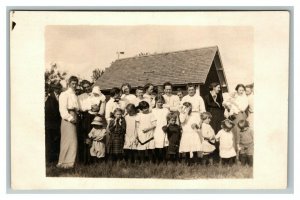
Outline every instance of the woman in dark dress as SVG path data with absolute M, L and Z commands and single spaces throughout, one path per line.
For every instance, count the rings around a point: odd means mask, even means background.
M 223 98 L 220 85 L 219 83 L 214 82 L 212 83 L 211 83 L 209 87 L 210 91 L 209 94 L 206 95 L 204 99 L 206 110 L 211 113 L 212 116 L 210 124 L 213 129 L 214 129 L 216 135 L 220 129 L 221 131 L 221 122 L 225 119 L 224 114 L 225 109 L 224 108 L 222 104 L 223 102 Z M 219 157 L 219 144 L 220 143 L 216 142 L 216 149 L 213 154 L 214 162 L 219 162 L 220 158 Z
M 223 103 L 223 99 L 220 84 L 215 82 L 213 83 L 211 83 L 209 87 L 210 91 L 209 94 L 206 95 L 204 99 L 206 108 L 206 110 L 212 114 L 211 125 L 215 132 L 216 134 L 221 128 L 221 122 L 225 119 L 224 114 L 225 109 L 224 108 L 222 104 Z

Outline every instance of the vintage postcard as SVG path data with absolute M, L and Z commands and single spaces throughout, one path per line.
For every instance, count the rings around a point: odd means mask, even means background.
M 283 189 L 287 188 L 288 128 L 288 89 L 290 16 L 288 11 L 247 11 L 169 12 L 141 11 L 137 12 L 39 11 L 10 11 L 11 129 L 11 189 Z

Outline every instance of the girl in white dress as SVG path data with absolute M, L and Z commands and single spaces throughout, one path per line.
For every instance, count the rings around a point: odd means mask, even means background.
M 129 104 L 126 106 L 126 110 L 127 114 L 125 117 L 126 125 L 126 130 L 124 148 L 124 153 L 126 164 L 129 160 L 132 163 L 134 163 L 137 155 L 136 156 L 137 152 L 136 151 L 138 143 L 137 137 L 136 122 L 137 110 L 134 104 Z
M 201 129 L 201 134 L 203 138 L 203 144 L 202 142 L 203 151 L 202 164 L 206 165 L 207 164 L 212 165 L 213 163 L 213 153 L 215 150 L 216 149 L 215 144 L 215 133 L 213 129 L 209 123 L 210 123 L 212 116 L 210 112 L 205 112 L 201 114 L 201 119 L 203 123 L 202 122 Z
M 234 127 L 234 123 L 230 120 L 229 119 L 225 119 L 221 124 L 222 128 L 217 134 L 215 137 L 216 139 L 220 141 L 220 146 L 219 148 L 220 152 L 219 152 L 221 159 L 222 165 L 227 165 L 231 166 L 235 163 L 235 159 L 237 154 L 235 149 L 236 139 L 234 135 L 231 130 Z
M 151 163 L 153 160 L 154 151 L 155 147 L 154 138 L 153 133 L 154 135 L 154 130 L 156 127 L 156 119 L 153 113 L 149 112 L 149 103 L 145 101 L 141 101 L 138 107 L 140 111 L 137 116 L 136 119 L 137 125 L 136 123 L 137 133 L 138 144 L 137 146 L 138 154 L 140 161 L 144 162 L 145 161 L 145 157 L 147 156 Z
M 162 127 L 166 125 L 167 125 L 167 116 L 169 113 L 169 109 L 163 107 L 163 105 L 165 102 L 164 97 L 160 95 L 155 98 L 156 104 L 156 106 L 152 111 L 153 114 L 157 120 L 156 125 L 156 127 L 154 131 L 155 154 L 156 159 L 158 162 L 162 162 L 166 157 L 166 148 L 168 145 L 168 139 L 166 134 L 163 130 Z
M 192 111 L 192 107 L 191 103 L 187 102 L 184 102 L 183 105 L 182 109 L 180 111 L 180 121 L 182 126 L 182 130 L 183 130 L 179 148 L 179 153 L 181 153 L 182 157 L 185 157 L 187 162 L 189 163 L 193 160 L 191 159 L 192 157 L 194 161 L 197 161 L 197 152 L 198 152 L 202 151 L 202 147 L 201 140 L 197 131 L 192 125 L 195 125 L 195 120 L 193 115 L 191 115 Z

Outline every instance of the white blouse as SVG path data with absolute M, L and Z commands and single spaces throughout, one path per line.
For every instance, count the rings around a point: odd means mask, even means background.
M 99 97 L 98 95 L 97 97 L 91 94 L 84 93 L 84 94 L 79 95 L 78 97 L 80 106 L 80 110 L 84 112 L 85 111 L 90 111 L 92 106 L 93 105 L 97 104 L 98 106 L 100 103 L 100 101 L 104 102 L 106 98 L 102 93 Z M 95 114 L 97 113 L 91 112 L 91 114 Z
M 248 99 L 249 98 L 245 95 L 247 94 L 239 95 L 236 94 L 234 98 L 234 101 L 236 105 L 239 110 L 239 111 L 243 111 L 244 112 L 247 108 L 249 104 Z
M 177 95 L 173 95 L 169 96 L 165 94 L 164 96 L 163 94 L 164 100 L 165 98 L 165 103 L 164 107 L 168 108 L 171 111 L 178 111 L 180 103 L 180 100 L 178 96 Z
M 127 104 L 126 105 L 130 103 L 133 104 L 135 103 L 136 96 L 132 94 L 127 94 L 129 95 L 122 94 L 121 99 L 123 101 Z
M 69 121 L 73 120 L 73 116 L 70 114 L 69 114 L 68 110 L 74 110 L 78 111 L 79 109 L 79 104 L 78 99 L 74 91 L 70 88 L 68 88 L 68 89 L 60 94 L 59 99 L 59 109 L 61 117 L 66 120 Z
M 196 95 L 192 96 L 187 95 L 182 98 L 180 105 L 182 106 L 184 102 L 188 102 L 192 104 L 192 112 L 199 112 L 201 113 L 206 112 L 205 105 L 203 100 L 201 96 L 194 94 Z
M 150 103 L 150 107 L 154 108 L 155 106 L 155 102 L 156 104 L 155 100 L 155 96 L 154 95 L 150 95 L 145 93 L 143 96 L 147 101 L 148 102 Z

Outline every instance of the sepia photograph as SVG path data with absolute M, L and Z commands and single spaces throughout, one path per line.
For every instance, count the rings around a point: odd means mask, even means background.
M 55 176 L 149 178 L 252 178 L 253 154 L 254 145 L 253 138 L 253 32 L 252 27 L 208 27 L 186 26 L 47 26 L 45 33 L 46 62 L 45 83 L 45 92 L 46 176 Z
M 11 11 L 11 60 L 12 82 L 26 78 L 35 91 L 28 105 L 34 107 L 28 118 L 37 125 L 30 129 L 30 123 L 25 124 L 28 135 L 22 133 L 20 122 L 12 123 L 12 187 L 32 189 L 123 189 L 186 188 L 203 189 L 232 188 L 236 189 L 255 188 L 285 188 L 287 183 L 287 117 L 280 118 L 287 113 L 286 99 L 288 86 L 289 30 L 289 13 L 277 11 L 253 12 L 129 12 L 98 12 Z M 37 152 L 23 157 L 24 168 L 18 165 L 21 151 L 30 146 L 34 148 L 29 151 Z M 275 98 L 283 104 L 275 117 L 267 110 L 273 106 Z M 17 120 L 18 106 L 18 97 L 12 103 L 12 118 Z M 12 95 L 19 95 L 26 91 L 12 84 Z M 22 69 L 22 58 L 28 69 Z M 32 182 L 21 179 L 32 176 Z M 28 174 L 21 173 L 26 167 Z M 266 170 L 277 163 L 274 169 Z M 273 171 L 277 176 L 273 182 Z

